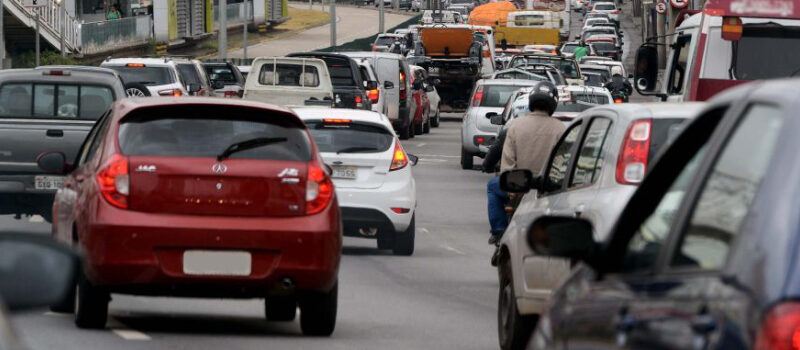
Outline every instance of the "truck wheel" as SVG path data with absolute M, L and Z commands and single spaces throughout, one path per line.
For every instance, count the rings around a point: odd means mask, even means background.
M 461 154 L 461 163 L 462 169 L 466 170 L 470 170 L 473 169 L 473 155 L 464 149 L 462 147 Z
M 328 293 L 318 292 L 313 292 L 308 294 L 302 298 L 299 305 L 301 313 L 300 319 L 301 329 L 304 335 L 311 336 L 330 336 L 333 332 L 335 327 L 337 311 L 338 289 L 338 281 Z
M 439 127 L 440 123 L 440 112 L 438 108 L 437 107 L 437 112 L 434 118 L 432 118 L 431 125 L 433 127 Z
M 83 273 L 81 273 L 78 284 L 75 311 L 75 323 L 78 328 L 91 329 L 103 329 L 107 323 L 108 306 L 110 299 L 109 293 L 101 288 L 92 285 L 87 279 Z
M 294 320 L 296 316 L 297 302 L 296 298 L 292 296 L 278 296 L 276 297 L 269 297 L 265 299 L 265 313 L 268 321 L 286 322 Z
M 498 322 L 498 335 L 500 348 L 503 350 L 520 350 L 525 349 L 532 332 L 537 321 L 537 316 L 526 316 L 520 315 L 517 308 L 511 272 L 511 267 L 506 263 L 501 265 L 500 276 L 500 283 L 498 299 L 498 310 L 497 314 Z
M 396 255 L 410 256 L 414 253 L 415 231 L 415 215 L 412 215 L 412 218 L 408 227 L 404 232 L 398 232 L 395 237 L 395 240 L 393 250 L 393 254 Z

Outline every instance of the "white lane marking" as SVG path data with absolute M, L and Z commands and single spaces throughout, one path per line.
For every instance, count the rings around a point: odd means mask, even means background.
M 49 317 L 70 317 L 73 315 L 70 313 L 60 313 L 49 311 L 45 312 L 44 311 L 43 315 Z
M 424 163 L 428 162 L 437 163 L 447 162 L 449 160 L 443 159 L 433 159 L 419 158 L 418 162 L 422 162 Z
M 433 157 L 450 158 L 460 158 L 460 156 L 443 155 L 429 154 L 414 154 L 421 157 Z
M 135 330 L 127 329 L 112 329 L 113 333 L 126 340 L 130 340 L 143 341 L 151 340 L 152 338 L 146 334 Z
M 426 145 L 426 143 L 420 143 L 415 146 L 419 147 L 422 147 Z
M 441 247 L 447 250 L 455 253 L 461 255 L 465 255 L 467 254 L 459 250 L 448 245 L 441 245 Z
M 29 222 L 34 223 L 40 223 L 44 222 L 44 218 L 42 216 L 38 215 L 34 215 L 30 217 Z
M 420 227 L 420 231 L 424 232 L 425 233 L 430 233 L 430 231 L 426 228 L 422 227 L 421 229 Z

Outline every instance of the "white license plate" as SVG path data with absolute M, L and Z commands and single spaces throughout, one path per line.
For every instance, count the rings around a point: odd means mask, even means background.
M 36 176 L 34 179 L 34 188 L 38 190 L 57 190 L 63 188 L 64 177 L 56 176 Z
M 351 166 L 332 166 L 333 171 L 332 178 L 338 178 L 353 179 L 357 178 L 357 167 Z
M 183 272 L 188 275 L 207 275 L 230 276 L 249 276 L 251 272 L 252 259 L 250 252 L 238 251 L 215 251 L 193 250 L 186 250 L 183 255 Z

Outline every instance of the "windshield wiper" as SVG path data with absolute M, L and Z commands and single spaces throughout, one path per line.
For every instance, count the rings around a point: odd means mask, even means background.
M 232 144 L 225 149 L 222 153 L 217 156 L 217 161 L 221 161 L 227 158 L 231 155 L 235 153 L 252 149 L 276 143 L 285 142 L 289 139 L 284 137 L 270 138 L 262 137 L 239 142 Z
M 363 147 L 350 147 L 339 150 L 336 152 L 337 154 L 346 153 L 367 152 L 368 151 L 379 151 L 379 149 L 371 147 L 365 147 L 361 146 Z

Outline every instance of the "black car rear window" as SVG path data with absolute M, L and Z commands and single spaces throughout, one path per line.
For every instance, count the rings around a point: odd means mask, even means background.
M 364 153 L 378 153 L 387 151 L 392 144 L 394 137 L 388 129 L 373 124 L 357 123 L 325 123 L 321 121 L 307 121 L 307 125 L 318 147 L 320 152 Z
M 177 67 L 182 79 L 185 84 L 201 84 L 201 79 L 197 70 L 193 63 L 187 63 L 185 64 L 178 64 Z
M 115 98 L 110 87 L 95 85 L 62 84 L 42 83 L 29 83 L 10 83 L 0 86 L 0 117 L 44 119 L 74 119 L 95 120 L 108 110 Z
M 659 153 L 660 149 L 676 138 L 683 128 L 684 119 L 653 119 L 652 124 L 650 142 L 650 149 L 648 159 L 650 161 Z
M 331 77 L 332 85 L 335 86 L 343 86 L 352 87 L 357 85 L 354 79 L 354 74 L 352 70 L 349 65 L 341 65 L 335 64 L 333 65 L 328 65 L 329 72 Z
M 167 67 L 140 67 L 118 66 L 107 66 L 119 73 L 123 81 L 127 84 L 161 85 L 172 84 L 174 80 Z
M 209 79 L 214 82 L 218 81 L 226 83 L 238 84 L 239 83 L 236 78 L 236 76 L 232 68 L 226 65 L 207 65 L 204 67 L 209 77 Z
M 616 45 L 612 43 L 606 42 L 594 42 L 593 45 L 597 51 L 616 51 Z
M 230 159 L 256 159 L 294 161 L 307 161 L 311 159 L 311 147 L 303 125 L 298 121 L 285 118 L 281 115 L 271 115 L 267 111 L 242 108 L 203 106 L 194 107 L 180 106 L 141 109 L 121 120 L 118 136 L 121 150 L 124 155 L 138 156 L 189 157 L 217 157 L 233 144 L 240 142 L 262 138 L 286 139 L 273 143 L 231 154 Z
M 525 86 L 511 85 L 483 85 L 483 94 L 480 103 L 480 107 L 498 107 L 503 108 L 511 96 L 518 90 Z

